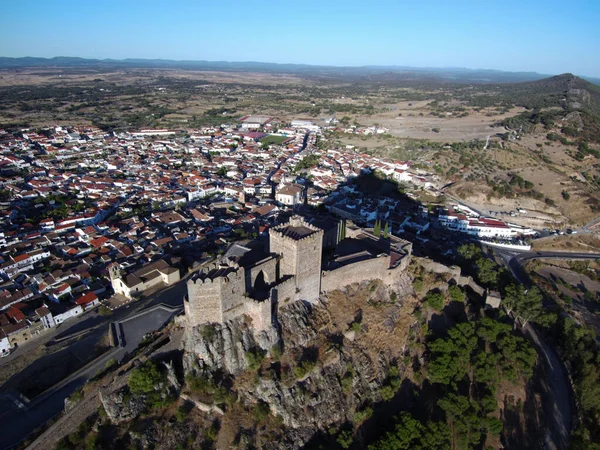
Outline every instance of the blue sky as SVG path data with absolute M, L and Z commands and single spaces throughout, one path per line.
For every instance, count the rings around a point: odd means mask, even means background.
M 0 56 L 76 56 L 92 58 L 150 58 L 200 60 L 256 61 L 347 66 L 364 65 L 404 65 L 420 67 L 463 67 L 537 72 L 551 74 L 570 72 L 582 75 L 600 77 L 600 0 L 537 1 L 521 0 L 385 0 L 381 1 L 333 0 L 257 0 L 230 1 L 224 0 L 79 0 L 4 0 L 2 4 L 3 20 L 0 29 Z

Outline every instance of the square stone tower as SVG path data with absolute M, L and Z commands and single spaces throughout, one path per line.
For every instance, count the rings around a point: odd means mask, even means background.
M 280 255 L 279 274 L 280 278 L 294 275 L 296 287 L 295 299 L 316 302 L 319 298 L 321 286 L 321 270 L 323 235 L 323 230 L 312 225 L 299 216 L 293 216 L 288 223 L 276 227 L 270 230 L 270 251 Z

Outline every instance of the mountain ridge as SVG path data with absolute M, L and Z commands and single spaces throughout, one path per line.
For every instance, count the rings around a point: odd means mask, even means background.
M 411 76 L 420 78 L 429 77 L 449 82 L 482 84 L 491 83 L 512 83 L 534 81 L 546 78 L 551 75 L 534 72 L 516 72 L 493 69 L 474 69 L 455 67 L 438 68 L 432 67 L 417 67 L 398 65 L 335 66 L 287 63 L 278 63 L 251 61 L 221 61 L 153 59 L 136 58 L 116 59 L 95 59 L 78 57 L 60 56 L 51 58 L 33 57 L 0 57 L 0 69 L 11 69 L 33 67 L 93 67 L 91 66 L 142 68 L 177 68 L 189 70 L 255 71 L 261 72 L 290 73 L 334 78 L 338 77 L 355 78 L 367 78 L 377 76 L 388 72 L 396 74 L 396 78 L 403 79 Z M 600 85 L 600 78 L 584 77 L 582 78 Z

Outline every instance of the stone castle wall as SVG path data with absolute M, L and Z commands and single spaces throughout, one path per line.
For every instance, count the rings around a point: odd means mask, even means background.
M 195 325 L 212 322 L 222 323 L 223 319 L 221 300 L 221 289 L 222 279 L 210 280 L 195 280 L 189 279 L 187 285 L 188 295 L 184 302 L 185 314 L 190 325 Z
M 245 273 L 245 286 L 246 292 L 252 292 L 255 282 L 260 272 L 262 271 L 264 275 L 264 279 L 267 284 L 271 284 L 277 281 L 277 258 L 273 257 L 260 262 L 254 266 L 250 268 L 246 268 Z
M 252 320 L 253 328 L 257 331 L 266 331 L 272 326 L 272 307 L 270 299 L 258 301 L 248 298 L 244 305 L 245 312 Z
M 320 232 L 307 238 L 298 241 L 298 245 L 295 276 L 297 289 L 299 290 L 297 298 L 311 302 L 317 301 L 319 297 L 321 289 L 322 239 L 324 233 Z
M 220 299 L 222 307 L 223 320 L 226 321 L 235 318 L 244 312 L 246 298 L 245 296 L 245 281 L 243 273 L 243 269 L 239 269 L 237 272 L 229 274 L 227 278 L 228 281 L 224 282 L 221 290 Z
M 296 281 L 293 276 L 277 285 L 275 289 L 273 289 L 272 297 L 274 302 L 281 306 L 286 305 L 297 300 L 297 292 Z
M 389 256 L 382 256 L 380 257 L 361 261 L 343 266 L 334 270 L 322 272 L 322 283 L 321 290 L 325 293 L 340 289 L 348 285 L 369 280 L 380 279 L 386 285 L 391 286 L 395 284 L 403 274 L 410 258 L 406 256 L 398 267 L 391 269 L 389 268 L 390 262 Z

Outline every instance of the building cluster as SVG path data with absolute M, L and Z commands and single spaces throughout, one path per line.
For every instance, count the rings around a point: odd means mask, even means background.
M 147 129 L 110 133 L 92 126 L 63 126 L 10 133 L 0 129 L 0 349 L 3 354 L 40 333 L 84 312 L 110 297 L 127 301 L 177 282 L 185 271 L 226 250 L 232 241 L 269 236 L 269 230 L 279 225 L 303 204 L 320 208 L 364 226 L 370 226 L 377 220 L 388 221 L 392 232 L 413 213 L 414 206 L 383 195 L 363 196 L 347 181 L 369 171 L 407 185 L 428 188 L 432 183 L 431 176 L 412 169 L 409 162 L 385 160 L 347 148 L 327 149 L 327 140 L 319 126 L 308 120 L 300 119 L 285 123 L 268 116 L 254 115 L 241 118 L 237 124 L 184 130 Z
M 344 201 L 344 195 L 328 197 L 350 178 L 368 170 L 379 170 L 400 181 L 411 180 L 421 182 L 422 178 L 409 172 L 409 163 L 384 161 L 349 149 L 323 150 L 321 128 L 310 121 L 301 119 L 284 124 L 268 116 L 246 116 L 237 124 L 186 130 L 146 129 L 109 133 L 92 126 L 63 126 L 12 133 L 0 130 L 0 340 L 1 354 L 7 354 L 11 348 L 33 338 L 43 330 L 51 328 L 96 306 L 107 297 L 134 298 L 178 281 L 181 273 L 234 240 L 268 235 L 268 231 L 302 204 L 331 206 Z

